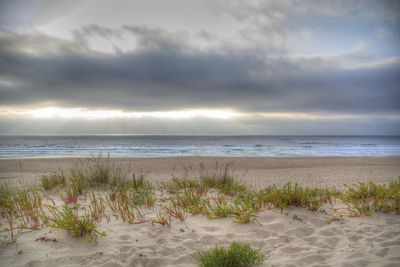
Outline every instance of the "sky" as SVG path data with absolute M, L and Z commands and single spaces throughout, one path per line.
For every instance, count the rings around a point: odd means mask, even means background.
M 400 1 L 378 0 L 308 0 L 235 1 L 221 0 L 153 0 L 139 1 L 71 0 L 67 1 L 45 0 L 0 0 L 0 134 L 176 134 L 325 135 L 400 135 Z

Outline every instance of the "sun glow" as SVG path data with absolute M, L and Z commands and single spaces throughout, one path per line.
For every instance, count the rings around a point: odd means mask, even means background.
M 213 119 L 217 119 L 224 120 L 240 118 L 242 119 L 253 118 L 272 120 L 300 120 L 304 121 L 317 120 L 345 120 L 375 118 L 400 119 L 400 114 L 384 115 L 371 114 L 367 116 L 363 115 L 349 114 L 325 114 L 313 113 L 291 112 L 241 112 L 231 109 L 196 109 L 161 111 L 134 111 L 112 110 L 99 109 L 77 108 L 45 107 L 46 108 L 16 109 L 12 108 L 0 109 L 0 117 L 9 118 L 48 119 L 95 120 L 118 119 L 146 119 L 150 118 L 159 119 L 184 120 L 196 118 Z
M 207 109 L 180 110 L 176 111 L 162 111 L 140 112 L 130 112 L 119 110 L 94 110 L 83 108 L 66 108 L 49 107 L 45 108 L 41 108 L 26 110 L 19 110 L 6 112 L 10 115 L 16 115 L 21 117 L 25 117 L 39 119 L 53 119 L 57 118 L 72 119 L 88 119 L 92 120 L 99 119 L 105 119 L 142 118 L 154 118 L 177 119 L 189 119 L 197 117 L 203 118 L 222 119 L 228 119 L 239 116 L 240 114 L 231 110 Z

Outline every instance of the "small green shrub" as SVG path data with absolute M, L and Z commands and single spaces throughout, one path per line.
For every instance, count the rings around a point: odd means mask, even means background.
M 53 189 L 55 187 L 61 185 L 65 186 L 66 182 L 65 176 L 64 176 L 63 172 L 57 173 L 56 172 L 49 175 L 43 175 L 41 178 L 41 182 L 44 189 L 47 190 Z
M 250 267 L 262 264 L 265 261 L 266 257 L 260 250 L 254 249 L 248 244 L 243 244 L 234 242 L 227 248 L 217 247 L 198 253 L 194 256 L 197 261 L 199 266 L 204 267 Z

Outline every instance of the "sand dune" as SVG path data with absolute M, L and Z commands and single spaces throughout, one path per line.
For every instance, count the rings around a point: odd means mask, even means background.
M 283 212 L 275 211 L 260 212 L 257 217 L 261 224 L 255 223 L 241 225 L 232 223 L 229 218 L 210 220 L 201 215 L 191 216 L 184 222 L 175 219 L 170 227 L 151 225 L 150 223 L 130 225 L 121 221 L 102 222 L 101 229 L 108 233 L 107 237 L 100 238 L 96 244 L 87 244 L 84 240 L 69 237 L 65 232 L 52 229 L 41 230 L 22 234 L 16 243 L 2 250 L 0 266 L 183 266 L 197 266 L 191 254 L 200 250 L 218 245 L 225 246 L 232 240 L 248 243 L 270 256 L 262 266 L 400 266 L 400 216 L 377 214 L 371 217 L 343 218 L 327 224 L 329 217 L 320 213 L 306 211 L 302 209 L 290 209 Z M 58 239 L 57 242 L 34 241 L 41 236 Z
M 171 226 L 153 225 L 149 222 L 135 225 L 131 225 L 120 220 L 102 221 L 99 228 L 107 232 L 107 236 L 100 238 L 93 244 L 88 244 L 82 239 L 72 238 L 62 231 L 48 228 L 37 231 L 28 231 L 20 235 L 16 243 L 2 247 L 0 258 L 0 266 L 183 266 L 197 266 L 192 254 L 200 250 L 218 245 L 224 246 L 233 241 L 244 242 L 262 250 L 269 257 L 262 266 L 400 266 L 400 215 L 377 213 L 369 217 L 338 217 L 332 209 L 343 204 L 337 203 L 333 206 L 327 205 L 323 207 L 326 212 L 313 212 L 300 208 L 296 208 L 265 210 L 257 214 L 257 222 L 246 224 L 235 224 L 228 218 L 211 220 L 202 215 L 190 216 L 183 223 L 174 218 Z M 281 183 L 291 179 L 310 185 L 339 185 L 346 182 L 373 180 L 377 182 L 384 182 L 400 175 L 399 158 L 361 159 L 357 158 L 301 159 L 236 159 L 235 167 L 238 172 L 247 170 L 248 175 L 238 176 L 240 180 L 257 188 L 277 181 Z M 51 159 L 53 160 L 22 160 L 22 171 L 18 171 L 18 161 L 0 161 L 0 168 L 3 181 L 19 177 L 25 181 L 31 179 L 35 180 L 41 173 L 49 169 L 67 168 L 71 164 L 70 160 Z M 153 167 L 148 177 L 158 177 L 157 181 L 167 179 L 173 167 L 170 159 L 139 160 L 135 164 L 143 163 L 142 167 Z M 150 209 L 143 209 L 144 217 L 148 219 L 153 218 L 160 205 Z M 199 158 L 175 159 L 176 164 L 195 164 Z M 34 241 L 43 236 L 57 241 Z M 159 198 L 165 198 L 167 193 L 158 190 Z M 1 233 L 1 240 L 7 239 L 7 233 Z M 206 158 L 206 162 L 211 164 L 215 159 Z M 125 164 L 128 160 L 119 160 Z M 224 163 L 228 159 L 220 159 Z

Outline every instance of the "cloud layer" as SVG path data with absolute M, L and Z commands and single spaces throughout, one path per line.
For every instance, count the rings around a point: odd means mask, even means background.
M 64 9 L 71 13 L 62 14 L 60 6 L 53 6 L 48 11 L 43 4 L 47 1 L 39 1 L 39 5 L 31 8 L 29 17 L 26 10 L 20 14 L 14 5 L 3 5 L 3 10 L 14 10 L 17 19 L 0 20 L 0 106 L 1 110 L 52 106 L 118 110 L 130 112 L 147 112 L 192 109 L 230 109 L 247 114 L 254 114 L 252 125 L 259 123 L 261 129 L 267 122 L 259 116 L 264 113 L 306 113 L 329 117 L 342 115 L 371 117 L 382 116 L 388 120 L 386 126 L 391 134 L 397 134 L 399 122 L 392 119 L 400 114 L 400 54 L 394 42 L 400 39 L 396 28 L 399 24 L 398 1 L 368 1 L 364 2 L 354 1 L 308 1 L 300 4 L 296 1 L 221 1 L 208 4 L 210 20 L 221 22 L 215 30 L 205 21 L 196 20 L 188 26 L 182 24 L 182 30 L 170 23 L 163 25 L 144 22 L 119 23 L 118 17 L 110 21 L 101 16 L 89 20 L 81 25 L 69 24 L 68 37 L 51 34 L 55 27 L 62 32 L 67 29 L 65 19 L 85 10 L 86 5 L 95 5 L 90 0 L 81 5 L 75 1 Z M 355 21 L 360 34 L 352 29 L 338 33 L 346 24 L 353 25 Z M 373 121 L 363 124 L 364 129 L 372 131 Z M 169 22 L 173 21 L 167 13 L 159 18 Z M 331 41 L 337 36 L 344 37 L 333 45 Z M 223 25 L 227 21 L 232 21 L 231 27 Z M 285 129 L 283 120 L 278 126 Z M 137 4 L 137 8 L 146 8 Z

